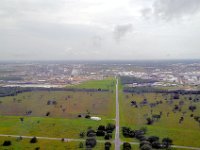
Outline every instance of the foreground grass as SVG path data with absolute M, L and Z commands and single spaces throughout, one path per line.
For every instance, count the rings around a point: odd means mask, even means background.
M 48 140 L 38 139 L 38 142 L 33 144 L 30 143 L 30 139 L 27 139 L 17 140 L 17 138 L 7 137 L 0 137 L 0 149 L 7 150 L 35 150 L 36 148 L 40 148 L 42 150 L 70 150 L 85 149 L 85 142 L 83 142 L 84 147 L 83 148 L 79 148 L 79 146 L 80 142 L 65 142 L 53 140 Z M 97 141 L 97 144 L 93 150 L 104 150 L 104 143 L 98 143 Z M 11 141 L 12 145 L 10 146 L 2 146 L 2 145 L 5 140 L 7 140 Z M 112 143 L 111 150 L 114 150 L 114 146 Z
M 0 116 L 0 134 L 22 135 L 33 136 L 49 137 L 66 138 L 80 138 L 79 135 L 80 132 L 87 131 L 88 127 L 95 129 L 100 125 L 106 125 L 109 123 L 114 123 L 114 121 L 112 120 L 107 120 L 95 121 L 87 119 L 78 119 L 80 118 L 74 119 L 53 118 L 33 117 L 24 117 L 24 121 L 22 122 L 20 121 L 20 117 L 14 116 Z

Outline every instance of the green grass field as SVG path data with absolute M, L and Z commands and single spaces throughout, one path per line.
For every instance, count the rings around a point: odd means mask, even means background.
M 200 112 L 200 103 L 198 102 L 195 103 L 188 100 L 189 96 L 200 98 L 200 95 L 194 96 L 196 95 L 186 95 L 180 96 L 180 100 L 175 100 L 170 104 L 166 102 L 170 100 L 171 96 L 170 94 L 166 95 L 152 93 L 136 94 L 130 94 L 124 93 L 124 95 L 121 95 L 120 102 L 121 110 L 120 119 L 121 126 L 127 126 L 133 129 L 138 129 L 142 127 L 147 127 L 148 131 L 147 134 L 148 136 L 153 135 L 158 136 L 161 138 L 166 137 L 170 137 L 175 145 L 180 145 L 189 146 L 200 147 L 200 127 L 199 123 L 194 120 L 190 115 L 199 116 Z M 148 103 L 154 103 L 157 101 L 162 101 L 162 103 L 152 108 L 149 105 L 145 106 L 138 106 L 138 109 L 131 105 L 131 101 L 134 100 L 138 104 L 143 101 L 145 97 L 148 101 Z M 162 116 L 160 120 L 154 122 L 153 125 L 146 125 L 146 118 L 151 116 L 151 111 L 152 109 L 152 114 L 158 114 L 162 111 Z M 174 105 L 178 105 L 182 101 L 185 103 L 181 106 L 181 110 L 174 113 L 172 110 L 174 107 Z M 187 108 L 191 105 L 195 105 L 197 108 L 193 113 Z M 182 115 L 184 117 L 184 121 L 181 123 L 179 123 L 179 120 Z M 133 141 L 133 139 L 126 139 L 129 141 Z M 124 139 L 121 134 L 122 139 L 125 140 L 125 138 Z M 169 114 L 167 117 L 167 112 Z
M 0 97 L 0 134 L 31 136 L 63 138 L 69 138 L 80 139 L 79 132 L 86 132 L 89 127 L 95 130 L 97 129 L 99 125 L 106 125 L 109 123 L 115 123 L 114 119 L 115 115 L 115 88 L 115 84 L 113 79 L 109 78 L 109 79 L 97 81 L 89 81 L 79 85 L 73 86 L 73 88 L 84 89 L 99 89 L 110 90 L 106 92 L 80 92 L 58 91 L 40 91 L 26 92 L 19 94 L 16 96 Z M 3 143 L 4 140 L 8 139 L 12 141 L 12 146 L 6 147 L 0 146 L 0 149 L 14 149 L 18 150 L 25 149 L 34 149 L 37 147 L 47 150 L 60 149 L 71 149 L 73 150 L 78 149 L 79 142 L 66 142 L 47 140 L 42 140 L 40 139 L 38 143 L 34 144 L 30 144 L 28 139 L 23 139 L 22 141 L 18 141 L 14 138 L 8 137 L 0 137 L 0 143 Z M 84 118 L 87 113 L 91 116 L 98 116 L 103 119 L 100 121 L 96 121 Z M 104 150 L 104 143 L 98 143 L 94 150 Z M 48 104 L 48 101 L 57 101 L 53 105 L 52 103 Z M 97 137 L 98 140 L 103 140 L 103 137 Z M 83 117 L 81 118 L 77 118 L 80 113 Z M 50 112 L 49 116 L 46 116 L 47 112 Z M 113 144 L 111 149 L 115 149 Z M 19 120 L 24 117 L 23 121 Z M 31 111 L 31 113 L 26 114 Z M 113 135 L 114 138 L 114 132 Z
M 110 90 L 114 90 L 115 86 L 115 79 L 111 78 L 106 78 L 108 79 L 100 80 L 92 80 L 86 81 L 80 84 L 76 85 L 67 86 L 68 89 L 68 87 L 72 88 L 85 89 L 97 89 Z
M 27 92 L 20 94 L 16 96 L 1 97 L 0 100 L 0 114 L 3 115 L 27 115 L 26 112 L 31 111 L 31 114 L 27 114 L 31 116 L 36 116 L 45 117 L 48 111 L 50 113 L 48 117 L 60 117 L 75 118 L 80 114 L 84 114 L 89 113 L 92 115 L 104 117 L 110 119 L 114 118 L 114 111 L 115 107 L 116 106 L 112 105 L 114 100 L 114 94 L 110 92 L 77 92 L 57 91 L 53 91 L 51 92 L 45 91 L 37 92 Z M 48 101 L 56 101 L 56 104 L 49 104 L 48 106 Z
M 24 121 L 22 123 L 20 120 L 20 116 L 1 116 L 0 119 L 1 124 L 0 125 L 0 134 L 22 135 L 33 136 L 49 137 L 66 138 L 80 138 L 79 135 L 80 132 L 87 131 L 88 127 L 91 127 L 96 130 L 99 125 L 107 125 L 107 123 L 114 123 L 114 121 L 113 120 L 109 120 L 103 119 L 100 121 L 95 121 L 88 119 L 81 118 L 73 119 L 54 118 L 34 117 L 24 117 Z

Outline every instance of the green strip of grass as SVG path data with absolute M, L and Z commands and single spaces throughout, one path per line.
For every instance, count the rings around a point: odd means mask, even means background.
M 71 88 L 84 89 L 96 89 L 109 90 L 113 90 L 115 87 L 115 79 L 113 78 L 106 78 L 108 79 L 100 80 L 90 80 L 77 85 L 67 86 L 67 88 Z

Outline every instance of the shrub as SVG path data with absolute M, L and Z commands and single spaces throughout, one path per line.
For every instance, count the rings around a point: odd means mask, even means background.
M 106 127 L 106 131 L 111 130 L 109 131 L 114 131 L 115 127 L 115 125 L 110 123 L 108 123 Z
M 105 131 L 106 129 L 104 125 L 100 125 L 98 128 L 98 130 L 100 130 Z
M 140 147 L 142 147 L 144 145 L 150 145 L 150 142 L 148 141 L 143 141 L 140 143 Z
M 145 144 L 141 147 L 139 148 L 142 150 L 152 150 L 152 149 L 151 145 L 147 144 Z
M 105 145 L 105 150 L 109 150 L 111 146 L 111 143 L 110 142 L 106 142 Z
M 173 143 L 172 139 L 168 138 L 163 138 L 162 142 L 165 148 L 169 148 L 172 144 Z
M 79 143 L 79 148 L 83 148 L 84 146 L 82 142 Z
M 90 115 L 86 115 L 85 117 L 86 119 L 90 119 L 92 117 Z
M 152 143 L 152 148 L 158 149 L 162 148 L 162 146 L 160 142 L 156 141 Z
M 30 143 L 37 143 L 37 139 L 38 138 L 34 137 L 30 140 Z
M 155 136 L 150 136 L 148 139 L 149 142 L 151 143 L 159 141 L 159 137 Z
M 92 129 L 89 129 L 87 132 L 87 136 L 89 137 L 93 137 L 96 136 L 96 132 Z
M 102 130 L 97 130 L 96 135 L 97 136 L 105 136 L 105 132 Z
M 147 127 L 141 127 L 140 130 L 144 132 L 145 135 L 147 132 Z
M 85 136 L 85 132 L 82 132 L 78 135 L 82 138 L 86 137 Z
M 89 138 L 91 139 L 86 139 L 86 143 L 85 144 L 87 148 L 92 148 L 96 146 L 96 139 L 94 138 Z
M 8 146 L 12 145 L 11 141 L 6 140 L 5 142 L 4 140 L 3 146 Z
M 131 150 L 131 146 L 130 143 L 125 142 L 124 144 L 123 142 L 123 150 Z
M 154 123 L 152 122 L 154 122 L 152 118 L 148 118 L 146 119 L 147 121 L 147 125 L 150 125 Z
M 106 140 L 108 140 L 112 138 L 112 135 L 110 134 L 106 134 L 104 138 Z

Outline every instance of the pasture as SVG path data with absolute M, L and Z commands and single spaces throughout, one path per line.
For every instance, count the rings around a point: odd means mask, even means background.
M 23 122 L 20 120 L 21 116 L 0 116 L 0 123 L 1 121 L 0 128 L 0 133 L 2 134 L 17 135 L 36 136 L 45 137 L 66 138 L 80 138 L 79 134 L 81 133 L 79 132 L 86 132 L 89 126 L 93 129 L 97 129 L 99 125 L 106 125 L 109 123 L 114 123 L 114 121 L 112 120 L 108 120 L 94 121 L 89 119 L 81 118 L 71 119 L 55 118 L 35 117 L 22 117 L 24 118 Z
M 70 88 L 85 89 L 95 89 L 110 90 L 114 90 L 115 88 L 115 79 L 113 78 L 107 78 L 103 80 L 92 80 L 86 81 L 80 84 L 76 85 L 67 86 L 68 89 L 70 86 Z
M 115 108 L 113 104 L 114 98 L 114 94 L 110 92 L 81 92 L 59 91 L 34 91 L 32 92 L 26 92 L 19 94 L 15 96 L 0 97 L 0 115 L 23 116 L 27 116 L 50 117 L 55 117 L 72 118 L 76 118 L 79 114 L 83 115 L 87 114 L 104 117 L 108 119 L 114 118 Z
M 139 93 L 141 94 L 132 93 L 134 94 L 128 93 L 121 94 L 120 101 L 120 125 L 130 127 L 133 129 L 139 129 L 142 127 L 147 127 L 147 135 L 153 135 L 158 136 L 161 138 L 168 137 L 172 139 L 174 144 L 177 145 L 200 147 L 200 123 L 193 118 L 200 115 L 200 95 L 179 95 L 179 98 L 174 98 L 174 94 L 148 93 Z M 151 118 L 157 115 L 161 117 L 154 120 L 153 124 L 147 125 L 147 118 Z M 189 106 L 194 106 L 197 108 L 193 111 L 189 109 Z M 133 141 L 133 139 L 125 139 L 129 141 Z M 122 135 L 121 136 L 122 139 L 125 140 Z

